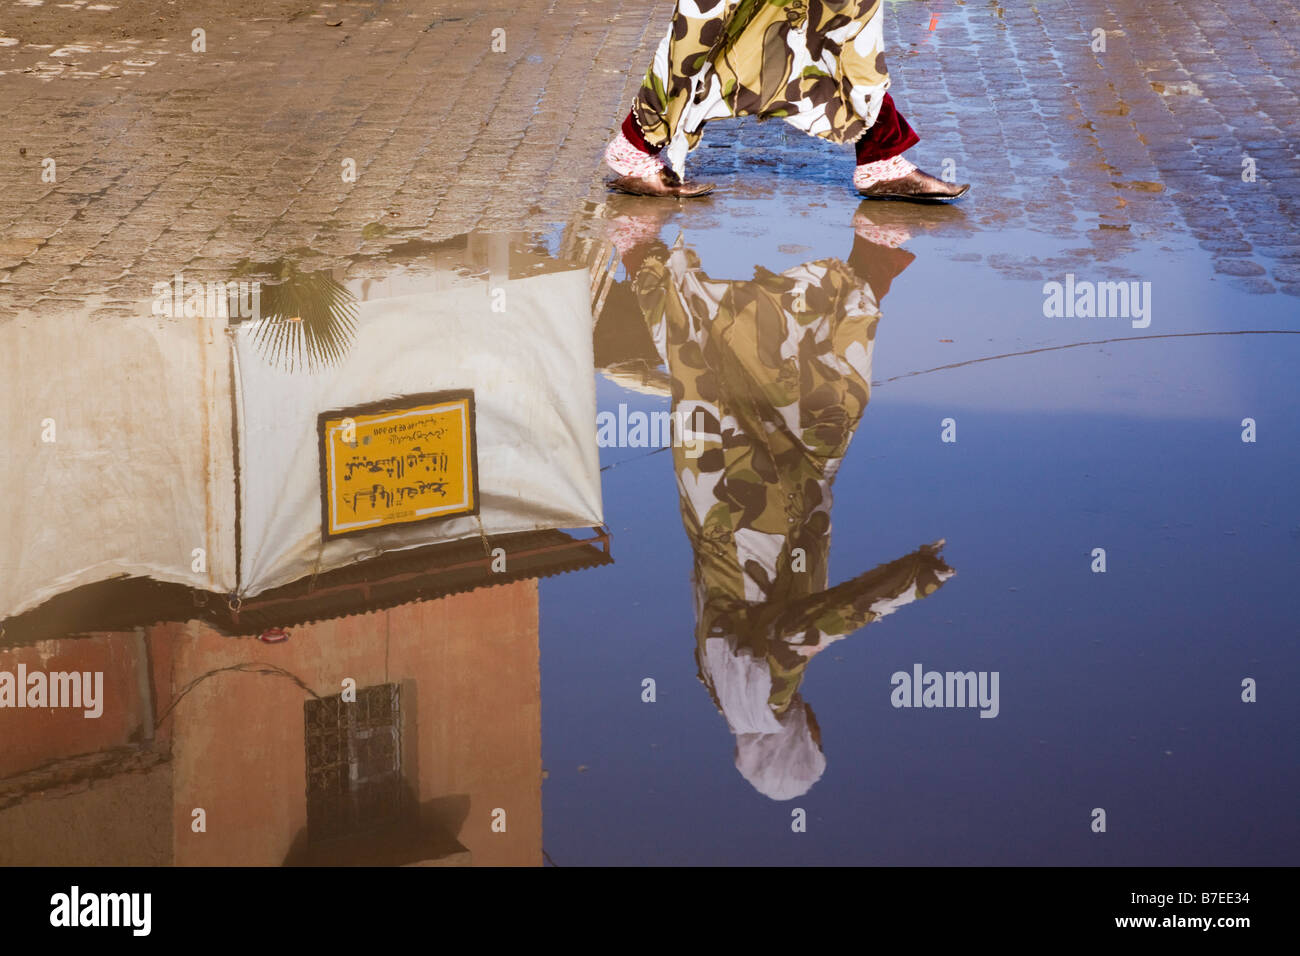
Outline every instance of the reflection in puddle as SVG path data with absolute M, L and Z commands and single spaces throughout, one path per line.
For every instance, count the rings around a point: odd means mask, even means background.
M 506 235 L 401 249 L 399 267 L 366 263 L 364 280 L 302 270 L 291 262 L 238 265 L 235 277 L 261 282 L 260 317 L 156 315 L 146 299 L 130 319 L 88 322 L 80 314 L 33 314 L 0 327 L 8 375 L 0 420 L 20 441 L 0 458 L 6 534 L 0 541 L 0 713 L 6 745 L 0 757 L 0 863 L 157 864 L 541 864 L 538 578 L 609 563 L 596 453 L 590 282 L 588 270 L 544 256 Z M 391 507 L 353 515 L 366 493 Z
M 694 242 L 661 240 L 673 208 L 632 199 L 607 203 L 607 236 L 568 230 L 544 240 L 475 235 L 438 243 L 410 240 L 330 274 L 288 261 L 235 268 L 262 283 L 261 319 L 156 317 L 146 301 L 120 321 L 53 312 L 0 325 L 1 426 L 18 438 L 0 452 L 6 534 L 0 545 L 0 819 L 0 861 L 18 863 L 541 864 L 546 779 L 546 846 L 560 861 L 753 860 L 770 851 L 773 799 L 836 822 L 805 834 L 812 859 L 945 862 L 997 856 L 970 839 L 970 820 L 1007 828 L 1007 781 L 1030 781 L 1042 806 L 1093 800 L 1094 780 L 1044 779 L 1042 751 L 1121 761 L 1106 785 L 1149 784 L 1153 772 L 1138 744 L 1114 756 L 1150 711 L 1147 699 L 1078 698 L 1081 673 L 1091 687 L 1172 655 L 1163 635 L 1212 633 L 1199 615 L 1240 615 L 1233 566 L 1276 584 L 1289 552 L 1271 538 L 1209 527 L 1257 501 L 1260 527 L 1281 527 L 1283 494 L 1257 475 L 1234 500 L 1220 490 L 1243 477 L 1241 458 L 1187 453 L 1222 441 L 1219 422 L 1161 420 L 1166 404 L 1188 417 L 1243 405 L 1224 371 L 1268 330 L 1180 330 L 1117 340 L 1101 327 L 1043 326 L 1036 279 L 1030 323 L 994 315 L 1006 300 L 979 283 L 1007 277 L 960 243 L 969 231 L 960 211 L 862 207 L 849 228 L 809 226 L 741 245 L 728 224 L 688 223 Z M 1018 675 L 1004 708 L 973 747 L 968 727 L 891 709 L 890 675 L 918 663 Z M 686 425 L 670 448 L 615 457 L 602 485 L 595 428 L 597 392 Z M 1144 576 L 1092 577 L 1082 556 L 1103 544 Z M 1146 607 L 1147 576 L 1162 574 L 1169 606 L 1198 616 L 1171 624 Z M 1157 402 L 1135 402 L 1103 376 L 1127 375 L 1136 361 Z M 934 426 L 953 413 L 978 440 L 942 447 Z M 560 573 L 611 564 L 606 512 L 629 548 L 599 576 Z M 415 512 L 450 487 L 470 494 L 442 516 Z M 1096 394 L 1130 416 L 1121 428 L 1079 404 Z M 1182 352 L 1146 350 L 1153 339 L 1180 349 L 1215 344 L 1205 372 Z M 423 420 L 470 395 L 462 415 L 436 436 Z M 1201 749 L 1202 787 L 1227 779 L 1221 754 Z M 1043 817 L 1029 845 L 1047 846 L 1071 825 Z M 627 690 L 653 674 L 662 696 L 652 709 Z M 868 645 L 846 638 L 906 606 Z M 1244 404 L 1275 423 L 1284 417 L 1267 394 Z M 948 803 L 960 790 L 979 807 L 954 821 Z M 950 228 L 948 256 L 918 239 Z M 1221 612 L 1195 600 L 1210 590 L 1226 594 Z M 1294 458 L 1284 441 L 1248 453 Z M 1187 659 L 1213 659 L 1217 632 Z M 389 417 L 422 421 L 417 437 Z
M 735 738 L 735 767 L 758 792 L 779 801 L 802 796 L 822 777 L 826 764 L 816 717 L 799 690 L 811 659 L 834 643 L 939 588 L 954 573 L 940 556 L 941 540 L 830 587 L 829 563 L 833 481 L 868 404 L 880 300 L 915 256 L 898 248 L 911 235 L 906 228 L 858 216 L 849 260 L 821 259 L 774 273 L 757 266 L 753 280 L 717 280 L 703 272 L 698 255 L 680 240 L 670 249 L 657 239 L 656 222 L 631 215 L 614 216 L 613 234 L 629 279 L 611 294 L 601 322 L 614 339 L 652 344 L 670 379 L 673 421 L 689 423 L 672 450 L 682 519 L 694 556 L 695 636 L 699 675 Z M 635 325 L 620 337 L 608 327 Z
M 282 260 L 278 263 L 260 265 L 242 264 L 234 270 L 237 276 L 269 276 L 268 280 L 260 280 L 260 320 L 256 324 L 253 338 L 258 350 L 270 364 L 290 369 L 301 368 L 311 369 L 340 363 L 356 332 L 356 297 L 328 271 L 302 272 L 294 263 Z
M 940 588 L 954 573 L 940 556 L 941 540 L 828 588 L 832 484 L 868 403 L 880 299 L 915 256 L 898 248 L 910 235 L 901 225 L 882 225 L 860 215 L 849 260 L 821 259 L 776 273 L 757 267 L 752 281 L 716 280 L 703 271 L 697 254 L 680 241 L 670 249 L 657 239 L 654 221 L 615 215 L 613 232 L 628 274 L 627 288 L 614 291 L 610 303 L 636 306 L 637 315 L 603 314 L 604 324 L 641 323 L 671 379 L 672 417 L 690 429 L 672 448 L 683 523 L 694 554 L 695 654 L 701 679 L 736 739 L 736 768 L 756 790 L 777 801 L 806 794 L 827 768 L 818 723 L 800 688 L 810 660 L 844 637 Z

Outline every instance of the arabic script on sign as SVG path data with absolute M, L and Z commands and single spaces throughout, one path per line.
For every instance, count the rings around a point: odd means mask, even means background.
M 322 417 L 326 535 L 332 536 L 397 524 L 472 513 L 476 510 L 473 451 L 473 421 L 472 396 L 468 396 L 389 409 L 331 413 Z

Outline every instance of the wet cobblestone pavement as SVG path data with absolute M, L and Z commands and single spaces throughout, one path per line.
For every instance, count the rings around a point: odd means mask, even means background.
M 83 11 L 70 20 L 63 48 L 82 38 L 89 51 L 70 53 L 18 43 L 0 47 L 0 122 L 6 133 L 0 160 L 3 289 L 0 314 L 87 296 L 130 302 L 146 294 L 154 278 L 182 269 L 200 276 L 219 274 L 240 259 L 275 260 L 290 252 L 312 269 L 415 235 L 441 239 L 477 228 L 509 229 L 563 218 L 588 196 L 610 125 L 635 84 L 625 65 L 643 56 L 658 25 L 638 4 L 590 3 L 577 15 L 557 15 L 558 7 L 495 2 L 457 5 L 421 1 L 329 4 L 304 17 L 285 15 L 299 4 L 272 4 L 243 22 L 221 16 L 222 3 L 191 8 L 168 24 L 168 35 L 131 42 L 96 40 L 95 14 Z M 207 26 L 206 53 L 191 52 L 190 31 Z M 48 157 L 57 163 L 57 183 L 41 183 L 41 162 Z M 492 29 L 505 29 L 506 52 L 492 52 Z M 356 182 L 343 181 L 343 160 L 355 161 Z
M 60 300 L 102 295 L 107 306 L 139 298 L 158 275 L 219 273 L 239 259 L 273 260 L 292 252 L 305 266 L 325 265 L 411 237 L 438 239 L 472 230 L 539 228 L 580 216 L 583 201 L 601 197 L 599 153 L 627 103 L 672 5 L 597 1 L 573 6 L 404 2 L 266 5 L 237 20 L 210 3 L 111 35 L 121 12 L 75 4 L 25 42 L 23 25 L 5 20 L 0 49 L 0 182 L 0 317 Z M 1190 232 L 1210 255 L 1211 269 L 1245 291 L 1300 293 L 1300 250 L 1294 235 L 1300 179 L 1296 156 L 1297 95 L 1284 79 L 1300 72 L 1294 5 L 1276 0 L 1232 8 L 1222 4 L 1046 2 L 1034 5 L 900 2 L 888 11 L 887 30 L 895 96 L 924 139 L 913 154 L 929 169 L 949 160 L 974 189 L 965 211 L 975 226 L 1023 229 L 1085 241 L 1066 258 L 1114 260 L 1171 232 Z M 712 128 L 693 168 L 755 196 L 821 187 L 819 201 L 849 203 L 850 155 L 772 123 Z M 1064 264 L 1027 253 L 1002 252 L 991 263 L 1023 276 Z M 206 29 L 206 52 L 192 52 L 191 29 Z M 34 21 L 42 8 L 10 3 L 9 8 Z M 492 52 L 493 29 L 505 29 L 505 52 Z M 355 160 L 356 182 L 343 182 L 342 163 Z M 46 159 L 56 163 L 56 182 L 41 182 Z M 1105 52 L 1093 52 L 1095 30 L 1105 31 Z M 1245 160 L 1254 160 L 1256 181 L 1243 182 Z

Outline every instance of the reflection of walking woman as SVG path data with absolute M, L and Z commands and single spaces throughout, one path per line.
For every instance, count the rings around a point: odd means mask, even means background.
M 669 31 L 661 42 L 631 110 L 605 154 L 606 162 L 619 176 L 609 184 L 620 191 L 643 195 L 690 197 L 710 192 L 712 185 L 686 182 L 683 169 L 687 153 L 698 145 L 707 120 L 734 116 L 780 117 L 804 132 L 837 143 L 855 143 L 857 162 L 853 180 L 858 192 L 867 197 L 931 202 L 955 199 L 970 187 L 946 183 L 919 170 L 901 155 L 920 139 L 891 101 L 883 51 L 882 0 L 678 0 Z
M 819 779 L 826 766 L 817 720 L 799 690 L 810 660 L 831 644 L 939 589 L 953 575 L 936 542 L 830 587 L 829 582 L 832 483 L 869 401 L 879 300 L 915 256 L 897 247 L 909 236 L 904 228 L 871 222 L 859 214 L 849 262 L 826 258 L 776 273 L 756 267 L 754 280 L 719 280 L 705 274 L 694 252 L 680 243 L 668 250 L 647 224 L 639 238 L 628 228 L 615 235 L 633 289 L 619 298 L 640 315 L 671 378 L 673 418 L 694 432 L 691 447 L 675 441 L 672 450 L 684 525 L 693 550 L 696 609 L 696 656 L 700 676 L 735 737 L 735 767 L 760 792 L 779 801 L 803 795 Z

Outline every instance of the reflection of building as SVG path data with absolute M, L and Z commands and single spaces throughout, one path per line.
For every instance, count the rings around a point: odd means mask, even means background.
M 0 669 L 104 670 L 108 705 L 98 721 L 69 710 L 4 711 L 5 741 L 0 766 L 0 864 L 279 864 L 285 862 L 461 862 L 541 865 L 541 764 L 536 581 L 524 581 L 291 628 L 284 644 L 230 638 L 202 622 L 174 623 L 0 650 Z M 311 730 L 309 706 L 341 692 L 343 679 L 354 679 L 363 705 L 367 689 L 386 684 L 399 690 L 400 774 L 387 794 L 356 787 L 357 799 L 380 801 L 352 816 L 353 830 L 309 832 L 311 798 L 352 799 L 353 788 L 308 778 L 308 749 L 323 739 Z M 506 833 L 492 833 L 491 814 L 498 807 L 506 810 Z M 191 831 L 195 807 L 206 813 L 206 833 Z M 352 767 L 368 769 L 353 740 Z M 175 702 L 156 730 L 152 723 Z
M 0 863 L 194 864 L 438 863 L 541 864 L 541 829 L 537 577 L 609 562 L 600 511 L 587 272 L 554 268 L 497 242 L 488 246 L 489 284 L 474 276 L 474 245 L 457 255 L 458 270 L 406 272 L 348 285 L 357 299 L 355 325 L 329 360 L 287 369 L 259 351 L 257 329 L 214 319 L 128 319 L 112 327 L 86 327 L 74 317 L 37 317 L 0 328 L 11 364 L 0 421 L 20 438 L 0 462 L 8 497 L 1 517 L 14 532 L 0 542 L 0 671 L 102 671 L 104 714 L 93 720 L 72 709 L 0 709 Z M 317 418 L 322 411 L 455 388 L 475 394 L 479 514 L 387 527 L 364 535 L 322 539 Z M 42 420 L 55 422 L 56 441 L 41 442 Z M 207 830 L 193 829 L 200 808 Z
M 446 542 L 600 524 L 601 508 L 596 445 L 588 272 L 512 251 L 487 249 L 488 279 L 471 274 L 473 255 L 463 251 L 461 269 L 408 270 L 347 284 L 357 303 L 342 347 L 316 363 L 286 362 L 284 349 L 265 350 L 265 323 L 297 323 L 280 316 L 232 325 L 225 317 L 162 318 L 145 313 L 122 321 L 87 323 L 77 314 L 22 316 L 0 327 L 0 367 L 5 385 L 0 425 L 13 439 L 0 450 L 0 485 L 7 490 L 0 513 L 9 525 L 0 545 L 0 621 L 83 586 L 124 576 L 174 584 L 244 601 L 273 589 L 387 553 Z M 474 394 L 479 514 L 387 527 L 357 535 L 321 540 L 320 413 L 450 390 Z

